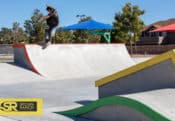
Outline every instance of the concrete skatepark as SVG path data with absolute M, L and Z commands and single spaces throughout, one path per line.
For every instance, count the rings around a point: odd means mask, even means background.
M 41 46 L 37 45 L 29 45 L 21 44 L 19 45 L 14 45 L 14 63 L 0 63 L 1 67 L 0 69 L 1 75 L 0 91 L 1 97 L 35 98 L 43 98 L 43 115 L 39 117 L 35 116 L 15 116 L 1 117 L 3 121 L 39 121 L 37 120 L 46 121 L 94 121 L 98 120 L 103 121 L 149 121 L 166 121 L 175 119 L 175 110 L 174 97 L 175 93 L 174 86 L 175 88 L 174 75 L 175 72 L 174 67 L 174 51 L 169 52 L 141 63 L 133 60 L 129 55 L 124 44 L 101 44 L 103 45 L 94 44 L 60 45 L 52 45 L 43 50 Z M 106 112 L 110 113 L 105 117 Z M 80 112 L 78 107 L 82 108 Z M 140 60 L 141 61 L 145 60 L 145 58 Z M 121 98 L 122 105 L 120 102 Z M 144 85 L 146 85 L 143 90 Z

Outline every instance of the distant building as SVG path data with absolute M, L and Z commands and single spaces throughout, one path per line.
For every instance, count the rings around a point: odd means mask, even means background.
M 147 26 L 145 26 L 144 30 L 142 32 L 140 39 L 141 40 L 137 42 L 137 45 L 154 45 L 169 44 L 175 44 L 175 32 L 149 32 L 149 31 L 165 26 L 172 24 L 174 24 L 175 22 L 175 18 L 167 20 L 163 21 L 160 21 Z

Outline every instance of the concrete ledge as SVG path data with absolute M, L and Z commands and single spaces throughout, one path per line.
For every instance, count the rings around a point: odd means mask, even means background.
M 146 68 L 150 67 L 165 61 L 169 59 L 172 60 L 173 63 L 175 63 L 175 50 L 172 50 L 168 52 L 161 55 L 155 57 L 149 60 L 133 66 L 129 68 L 123 70 L 113 74 L 109 76 L 108 76 L 96 81 L 95 83 L 96 87 L 99 87 L 107 84 L 113 81 L 121 78 L 132 74 L 142 70 Z

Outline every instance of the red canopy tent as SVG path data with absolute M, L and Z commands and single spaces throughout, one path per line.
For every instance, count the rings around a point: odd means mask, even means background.
M 167 26 L 161 27 L 160 28 L 150 31 L 151 32 L 175 32 L 175 24 L 172 24 Z

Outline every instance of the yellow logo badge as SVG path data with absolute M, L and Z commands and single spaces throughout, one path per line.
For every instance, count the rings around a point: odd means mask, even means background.
M 41 115 L 42 113 L 42 99 L 38 98 L 0 98 L 0 115 Z

